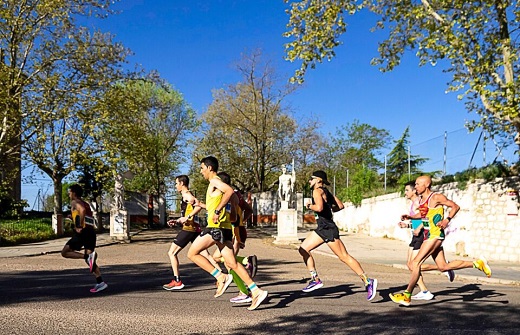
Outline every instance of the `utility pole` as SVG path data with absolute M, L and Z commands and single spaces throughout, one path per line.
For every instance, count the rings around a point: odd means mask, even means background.
M 387 157 L 385 154 L 384 159 L 384 189 L 386 193 L 387 185 Z
M 408 181 L 410 181 L 411 177 L 411 150 L 409 145 L 408 147 Z
M 444 157 L 443 162 L 444 160 L 443 167 L 443 176 L 447 175 L 446 174 L 447 156 L 447 131 L 445 131 L 444 134 Z

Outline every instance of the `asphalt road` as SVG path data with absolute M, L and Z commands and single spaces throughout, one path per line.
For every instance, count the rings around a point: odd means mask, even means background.
M 387 266 L 367 263 L 362 264 L 369 276 L 379 279 L 379 293 L 373 302 L 366 302 L 366 294 L 359 278 L 336 258 L 321 254 L 315 255 L 319 273 L 325 285 L 322 289 L 309 293 L 300 292 L 308 280 L 308 273 L 295 247 L 274 246 L 270 237 L 251 230 L 246 252 L 255 253 L 259 256 L 259 271 L 255 280 L 260 287 L 269 291 L 269 298 L 256 311 L 247 311 L 247 305 L 230 304 L 228 300 L 236 295 L 237 290 L 233 283 L 221 298 L 213 298 L 215 287 L 213 278 L 186 259 L 186 249 L 180 255 L 182 279 L 186 286 L 183 290 L 170 292 L 160 287 L 172 279 L 167 251 L 176 231 L 163 231 L 134 237 L 132 243 L 111 245 L 99 248 L 99 263 L 103 276 L 109 287 L 101 293 L 91 294 L 89 290 L 95 282 L 82 260 L 63 259 L 58 253 L 29 257 L 5 258 L 0 260 L 0 334 L 274 334 L 280 335 L 313 334 L 520 334 L 520 291 L 518 286 L 465 282 L 458 279 L 451 283 L 442 275 L 426 274 L 425 279 L 431 291 L 436 295 L 434 300 L 414 302 L 411 307 L 401 307 L 390 301 L 387 294 L 404 290 L 409 274 L 404 270 Z

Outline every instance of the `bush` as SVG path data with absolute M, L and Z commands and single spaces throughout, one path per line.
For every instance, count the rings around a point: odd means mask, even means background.
M 20 220 L 16 219 L 4 219 L 0 220 L 0 246 L 16 245 L 19 244 L 37 242 L 57 238 L 53 231 L 52 226 L 51 219 L 48 218 L 44 219 L 29 219 L 25 218 Z

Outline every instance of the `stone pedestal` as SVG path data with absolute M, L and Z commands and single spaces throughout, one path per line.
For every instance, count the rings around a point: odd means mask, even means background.
M 61 214 L 53 214 L 52 217 L 52 228 L 54 232 L 57 236 L 61 236 L 64 234 L 63 219 L 63 215 Z
M 297 232 L 297 211 L 294 209 L 282 209 L 277 212 L 277 234 L 276 238 L 275 243 L 280 244 L 286 244 L 299 243 Z
M 129 216 L 127 210 L 117 209 L 112 209 L 110 212 L 110 235 L 113 240 L 118 240 L 128 242 L 130 241 L 130 237 Z

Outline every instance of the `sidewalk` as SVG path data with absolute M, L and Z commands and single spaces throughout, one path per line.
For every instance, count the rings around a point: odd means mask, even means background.
M 341 238 L 349 252 L 362 263 L 370 263 L 396 267 L 406 269 L 406 254 L 408 246 L 406 242 L 385 238 L 372 237 L 362 234 L 358 234 L 341 232 Z M 472 269 L 456 270 L 456 279 L 493 284 L 513 285 L 520 286 L 520 264 L 516 263 L 492 261 L 490 265 L 493 272 L 492 278 L 488 278 Z M 58 239 L 10 247 L 0 247 L 0 258 L 36 256 L 51 253 L 59 253 L 69 238 Z M 122 243 L 121 241 L 113 241 L 108 233 L 98 234 L 97 241 L 98 247 Z M 254 228 L 270 236 L 276 236 L 276 227 Z M 325 243 L 314 251 L 335 257 Z M 473 260 L 467 257 L 463 257 L 447 252 L 446 256 L 448 260 L 452 259 Z M 141 230 L 130 234 L 146 235 L 153 233 L 157 235 L 158 231 Z M 303 229 L 298 232 L 298 239 L 303 240 L 310 230 Z M 276 248 L 275 244 L 262 244 L 268 247 Z
M 349 253 L 353 255 L 360 263 L 369 263 L 390 266 L 398 268 L 407 269 L 406 262 L 408 243 L 394 239 L 373 237 L 359 233 L 348 233 L 340 231 L 340 238 L 344 243 Z M 456 279 L 493 284 L 513 285 L 520 286 L 520 263 L 494 261 L 490 261 L 489 264 L 492 270 L 492 278 L 487 278 L 484 274 L 473 269 L 469 269 L 456 270 Z M 450 252 L 445 252 L 448 261 L 457 259 L 460 260 L 473 261 L 473 258 L 460 256 Z M 336 257 L 325 243 L 314 251 L 333 257 Z M 307 229 L 298 229 L 298 239 L 303 240 L 311 230 Z M 274 237 L 276 237 L 276 227 L 263 227 L 262 229 Z M 430 257 L 427 263 L 433 263 Z

